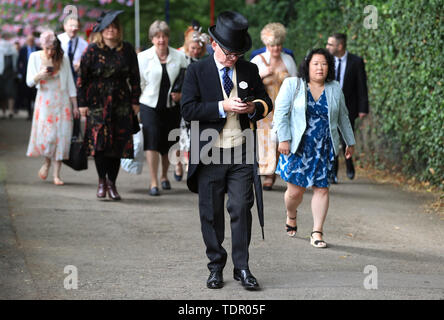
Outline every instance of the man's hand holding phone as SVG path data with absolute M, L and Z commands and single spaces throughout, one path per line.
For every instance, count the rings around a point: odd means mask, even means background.
M 224 101 L 223 103 L 223 107 L 225 112 L 232 112 L 240 114 L 248 113 L 252 113 L 254 111 L 255 107 L 254 102 L 253 104 L 254 97 L 247 97 L 243 99 L 237 98 L 239 97 L 234 97 Z

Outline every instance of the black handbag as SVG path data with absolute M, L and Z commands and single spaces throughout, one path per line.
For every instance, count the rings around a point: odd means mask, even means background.
M 73 134 L 72 134 L 70 150 L 69 155 L 69 160 L 63 160 L 63 163 L 77 171 L 84 170 L 88 169 L 88 164 L 87 147 L 84 142 L 80 127 L 81 123 L 81 118 L 74 118 L 73 125 Z
M 181 68 L 177 77 L 173 84 L 171 91 L 171 92 L 175 92 L 177 93 L 181 92 L 184 81 L 185 73 L 186 69 L 185 68 Z
M 171 92 L 174 93 L 179 93 L 182 91 L 182 87 L 184 82 L 186 68 L 181 68 L 178 75 L 171 88 Z M 171 106 L 176 106 L 180 105 L 180 102 L 177 102 L 177 103 L 173 101 L 171 96 L 169 96 Z

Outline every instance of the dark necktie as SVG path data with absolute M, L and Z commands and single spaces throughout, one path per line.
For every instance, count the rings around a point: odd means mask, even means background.
M 229 76 L 228 71 L 231 69 L 228 67 L 226 67 L 222 70 L 224 71 L 223 78 L 223 83 L 224 89 L 228 97 L 230 96 L 230 93 L 233 88 L 233 83 Z
M 339 61 L 338 65 L 337 70 L 336 80 L 339 82 L 340 82 L 341 66 L 341 59 L 338 59 Z
M 76 71 L 75 73 L 73 63 L 74 53 L 72 47 L 73 40 L 71 38 L 68 43 L 68 55 L 70 62 L 70 64 L 74 80 L 76 83 Z
M 72 39 L 70 39 L 68 43 L 68 55 L 71 63 L 71 65 L 73 61 L 73 57 L 74 55 L 72 51 Z

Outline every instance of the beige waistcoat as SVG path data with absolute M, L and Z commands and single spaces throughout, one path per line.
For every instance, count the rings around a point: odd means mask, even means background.
M 233 112 L 227 112 L 226 124 L 225 125 L 219 136 L 216 140 L 214 146 L 220 148 L 233 148 L 239 146 L 245 142 L 245 138 L 242 134 L 242 132 L 239 119 L 239 115 Z M 224 99 L 226 100 L 233 97 L 238 97 L 237 84 L 236 67 L 233 71 L 232 81 L 234 85 L 229 97 L 227 95 L 223 88 L 223 84 L 221 78 L 220 81 Z

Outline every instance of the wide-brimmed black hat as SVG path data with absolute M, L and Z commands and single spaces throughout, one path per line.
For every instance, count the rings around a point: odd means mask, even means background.
M 97 23 L 95 27 L 93 28 L 93 32 L 100 32 L 102 31 L 112 23 L 118 15 L 124 12 L 123 10 L 117 10 L 115 11 L 107 11 L 102 12 L 101 16 L 97 19 Z
M 252 41 L 250 36 L 248 33 L 248 20 L 244 16 L 237 12 L 231 11 L 223 11 L 217 18 L 216 25 L 210 27 L 208 31 L 212 38 L 223 48 L 231 52 L 240 53 L 244 53 L 250 49 L 252 45 Z

